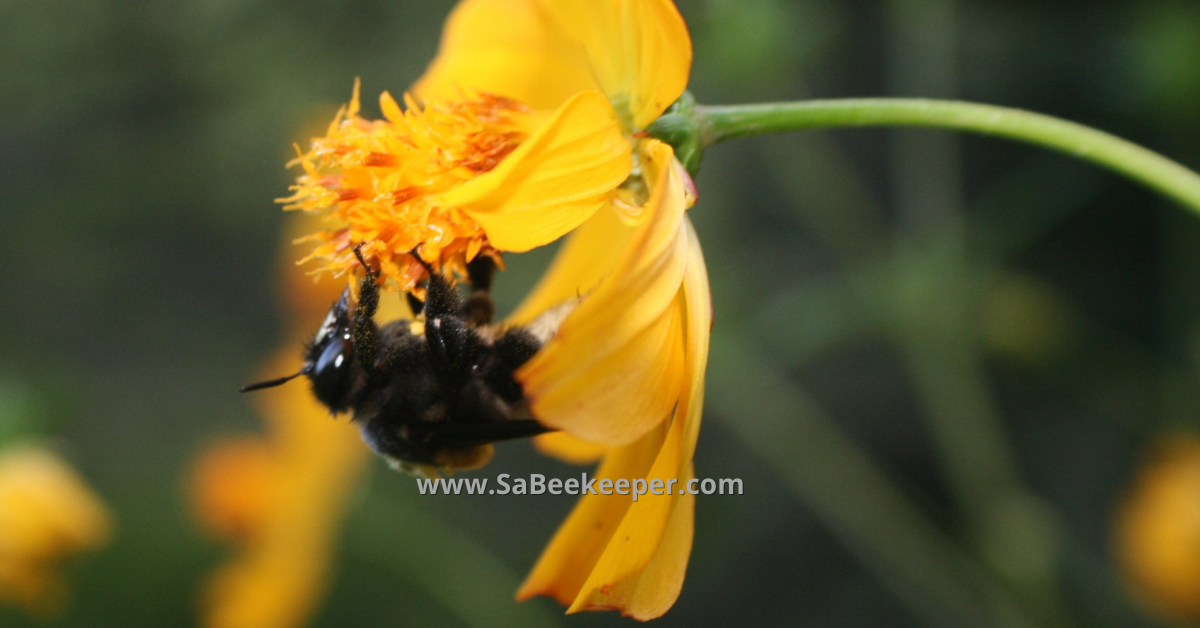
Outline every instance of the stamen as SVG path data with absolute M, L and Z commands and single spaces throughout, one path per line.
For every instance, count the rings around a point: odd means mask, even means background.
M 367 120 L 358 116 L 357 90 L 353 101 L 336 116 L 325 137 L 314 139 L 310 150 L 294 162 L 305 168 L 290 197 L 279 200 L 288 208 L 323 213 L 331 228 L 303 240 L 317 243 L 309 258 L 323 263 L 315 272 L 348 273 L 359 265 L 346 251 L 362 244 L 367 259 L 402 291 L 412 290 L 425 271 L 407 254 L 418 247 L 424 260 L 440 272 L 466 276 L 466 264 L 479 255 L 486 255 L 500 262 L 499 253 L 490 244 L 481 227 L 459 208 L 440 206 L 439 195 L 495 168 L 527 138 L 532 122 L 529 109 L 516 101 L 484 93 L 461 101 L 420 106 L 406 94 L 404 111 L 386 91 L 379 98 L 385 120 Z

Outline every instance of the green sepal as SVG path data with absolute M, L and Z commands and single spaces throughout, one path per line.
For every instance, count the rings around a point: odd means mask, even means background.
M 646 128 L 645 133 L 672 146 L 676 157 L 685 167 L 691 176 L 695 176 L 699 169 L 704 148 L 702 135 L 703 127 L 695 99 L 689 92 L 685 91 L 664 113 Z

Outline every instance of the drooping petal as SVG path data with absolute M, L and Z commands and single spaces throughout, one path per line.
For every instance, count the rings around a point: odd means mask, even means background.
M 644 495 L 628 511 L 569 611 L 613 609 L 640 620 L 652 619 L 662 615 L 673 605 L 681 590 L 690 553 L 693 531 L 694 496 L 677 491 L 664 495 Z M 678 478 L 682 489 L 693 475 L 692 460 L 702 415 L 704 382 L 712 317 L 709 286 L 701 249 L 689 222 L 688 267 L 681 293 L 686 316 L 687 386 L 668 435 L 646 480 Z
M 559 365 L 547 366 L 547 371 L 529 370 L 531 405 L 534 415 L 546 423 L 569 431 L 587 440 L 614 445 L 635 439 L 669 417 L 678 398 L 683 371 L 681 322 L 678 308 L 670 308 L 645 329 L 628 337 L 628 342 L 601 358 L 590 360 L 581 368 Z M 563 339 L 580 338 L 578 350 L 604 343 L 594 336 L 570 335 Z M 548 359 L 571 360 L 579 356 L 575 349 L 545 353 Z M 544 377 L 550 379 L 544 386 L 539 385 Z
M 540 5 L 552 16 L 561 29 L 583 45 L 597 82 L 635 129 L 645 128 L 682 94 L 687 84 L 692 58 L 692 47 L 685 23 L 671 0 L 539 0 Z
M 656 536 L 642 530 L 630 538 L 630 544 L 653 548 L 650 560 L 638 569 L 631 571 L 622 578 L 606 579 L 601 576 L 613 575 L 603 568 L 597 568 L 568 612 L 608 610 L 617 610 L 626 616 L 644 621 L 660 617 L 674 604 L 682 588 L 691 548 L 694 529 L 694 495 L 687 493 L 672 498 L 659 497 L 669 508 L 665 525 L 655 528 Z M 613 537 L 618 538 L 627 527 L 623 525 Z M 684 483 L 691 478 L 690 474 L 680 479 Z M 628 514 L 625 521 L 637 521 Z M 606 557 L 612 549 L 611 544 Z
M 682 221 L 689 197 L 669 146 L 652 140 L 644 143 L 642 151 L 648 186 L 652 189 L 645 216 L 625 245 L 622 257 L 562 325 L 555 337 L 516 374 L 531 402 L 532 413 L 545 423 L 590 441 L 612 445 L 631 443 L 671 415 L 684 383 L 683 313 L 676 298 L 684 276 L 689 240 Z M 588 248 L 582 244 L 563 253 L 574 255 Z M 577 263 L 572 258 L 561 264 L 568 269 Z M 557 290 L 563 283 L 554 283 L 546 291 Z
M 494 169 L 443 194 L 440 200 L 444 205 L 461 208 L 483 227 L 491 245 L 500 250 L 520 252 L 554 241 L 590 218 L 608 199 L 612 191 L 628 177 L 631 167 L 631 151 L 610 105 L 599 92 L 587 91 L 573 96 L 525 142 Z
M 703 407 L 705 380 L 713 320 L 712 298 L 707 271 L 699 239 L 689 219 L 685 218 L 684 223 L 689 236 L 687 266 L 683 286 L 687 327 L 686 333 L 688 385 L 686 406 L 680 411 L 687 417 L 683 437 L 682 460 L 689 465 L 694 454 L 699 432 Z
M 673 606 L 681 591 L 693 541 L 695 496 L 689 493 L 678 497 L 662 535 L 662 539 L 652 559 L 642 571 L 610 588 L 606 594 L 601 588 L 598 596 L 590 601 L 587 608 L 612 608 L 621 611 L 623 615 L 644 621 L 660 617 Z M 685 480 L 691 477 L 691 473 L 681 478 Z
M 413 87 L 413 94 L 427 102 L 461 98 L 464 89 L 490 93 L 515 99 L 539 109 L 555 109 L 577 92 L 597 89 L 585 51 L 557 28 L 532 0 L 464 0 L 455 9 L 446 23 L 438 54 L 425 74 Z
M 674 489 L 668 494 L 656 495 L 650 494 L 642 495 L 628 509 L 567 613 L 583 610 L 616 608 L 629 592 L 616 586 L 629 580 L 645 568 L 658 550 L 668 521 L 678 498 L 675 494 L 684 487 L 678 483 L 666 484 L 671 480 L 687 480 L 679 476 L 681 448 L 684 420 L 680 417 L 672 421 L 666 438 L 648 473 L 639 476 L 648 482 L 657 479 Z
M 620 472 L 620 477 L 645 479 L 649 488 L 658 479 L 665 494 L 645 493 L 635 502 L 613 503 L 610 496 L 585 496 L 545 552 L 517 597 L 522 599 L 536 595 L 551 595 L 570 607 L 569 611 L 614 609 L 642 621 L 663 615 L 678 597 L 686 571 L 693 535 L 694 496 L 681 493 L 693 475 L 692 460 L 703 408 L 703 388 L 712 317 L 709 287 L 702 252 L 689 222 L 678 235 L 686 252 L 687 267 L 674 304 L 681 313 L 685 378 L 673 418 L 634 443 L 611 451 L 598 475 Z M 650 464 L 645 463 L 650 445 L 660 443 Z
M 551 596 L 564 605 L 570 605 L 574 601 L 606 547 L 612 534 L 621 523 L 632 502 L 628 495 L 588 494 L 581 498 L 549 544 L 516 595 L 518 601 L 541 595 Z M 651 467 L 661 448 L 667 429 L 665 425 L 631 444 L 615 449 L 607 455 L 594 477 L 613 479 L 643 477 Z

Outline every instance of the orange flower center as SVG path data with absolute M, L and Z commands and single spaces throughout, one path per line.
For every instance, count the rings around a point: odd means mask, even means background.
M 328 271 L 338 276 L 359 266 L 352 250 L 361 244 L 363 253 L 402 291 L 412 290 L 425 271 L 411 254 L 415 249 L 423 260 L 440 270 L 465 275 L 466 264 L 481 253 L 501 261 L 479 224 L 459 208 L 443 206 L 439 195 L 493 169 L 522 143 L 532 125 L 530 109 L 518 102 L 486 94 L 459 101 L 421 107 L 406 95 L 404 112 L 386 91 L 379 99 L 385 120 L 367 120 L 359 117 L 358 85 L 351 102 L 338 113 L 324 137 L 313 140 L 312 148 L 292 163 L 302 165 L 306 173 L 299 177 L 292 196 L 278 200 L 290 208 L 322 213 L 332 228 L 299 240 L 316 242 L 315 249 L 301 263 L 316 259 L 324 264 L 314 272 Z

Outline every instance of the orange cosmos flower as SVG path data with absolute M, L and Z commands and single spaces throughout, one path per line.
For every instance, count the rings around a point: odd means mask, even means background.
M 699 427 L 711 320 L 709 286 L 700 247 L 684 211 L 696 200 L 691 180 L 669 146 L 641 132 L 684 92 L 690 68 L 691 45 L 685 24 L 670 0 L 463 0 L 448 20 L 438 56 L 404 99 L 405 111 L 386 91 L 379 100 L 385 120 L 361 119 L 357 94 L 320 139 L 297 160 L 305 168 L 287 206 L 323 216 L 328 228 L 312 236 L 320 269 L 339 274 L 355 269 L 354 247 L 360 246 L 397 290 L 413 290 L 424 271 L 410 253 L 419 246 L 421 257 L 439 270 L 460 274 L 475 256 L 527 251 L 573 232 L 546 277 L 508 322 L 525 325 L 564 303 L 578 304 L 539 353 L 516 373 L 536 419 L 562 432 L 539 439 L 540 448 L 576 462 L 604 455 L 599 476 L 686 481 L 692 477 L 692 459 Z M 638 619 L 655 618 L 668 610 L 680 591 L 692 542 L 693 496 L 679 494 L 641 497 L 585 496 L 549 545 L 517 596 L 550 595 L 574 610 L 615 609 Z
M 335 548 L 334 542 L 347 501 L 369 455 L 354 430 L 330 418 L 328 411 L 315 402 L 303 387 L 269 390 L 257 398 L 261 413 L 268 423 L 269 435 L 228 440 L 212 447 L 200 457 L 194 472 L 192 494 L 199 518 L 214 535 L 237 542 L 241 550 L 210 577 L 204 595 L 201 625 L 211 628 L 293 628 L 304 625 L 324 595 Z M 275 373 L 274 368 L 299 366 L 293 346 L 270 361 L 265 372 Z
M 1160 443 L 1156 456 L 1140 473 L 1128 497 L 1118 512 L 1115 541 L 1117 556 L 1124 571 L 1139 595 L 1151 608 L 1170 618 L 1200 619 L 1200 440 L 1192 436 L 1179 435 Z
M 635 215 L 646 200 L 644 173 L 638 166 L 640 153 L 655 141 L 630 142 L 631 135 L 644 128 L 681 94 L 686 84 L 692 53 L 682 20 L 670 2 L 533 2 L 462 2 L 451 17 L 438 59 L 405 99 L 406 111 L 385 91 L 379 101 L 385 120 L 370 121 L 360 118 L 358 93 L 335 118 L 328 131 L 295 161 L 305 168 L 286 207 L 325 215 L 330 228 L 311 237 L 318 244 L 310 257 L 322 261 L 321 269 L 338 274 L 357 267 L 352 251 L 359 243 L 400 290 L 411 290 L 424 271 L 408 253 L 420 245 L 422 257 L 439 269 L 463 271 L 466 263 L 481 253 L 498 258 L 502 251 L 523 252 L 559 239 L 617 198 L 619 208 Z M 580 31 L 581 22 L 595 28 Z
M 237 543 L 240 552 L 212 575 L 204 592 L 201 625 L 210 628 L 296 628 L 306 623 L 325 592 L 338 529 L 350 495 L 362 473 L 369 456 L 355 429 L 330 417 L 328 410 L 315 401 L 306 386 L 291 386 L 261 392 L 253 399 L 268 428 L 266 436 L 247 436 L 221 441 L 203 452 L 193 469 L 190 492 L 198 520 L 216 537 Z M 292 324 L 283 349 L 262 366 L 266 374 L 297 370 L 300 362 L 298 348 L 345 285 L 327 278 L 315 283 L 288 260 L 283 281 Z
M 34 615 L 49 616 L 61 609 L 66 588 L 58 573 L 61 562 L 70 556 L 103 545 L 110 535 L 111 517 L 97 497 L 65 462 L 50 450 L 34 445 L 15 445 L 0 451 L 0 600 L 22 606 Z

